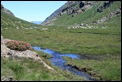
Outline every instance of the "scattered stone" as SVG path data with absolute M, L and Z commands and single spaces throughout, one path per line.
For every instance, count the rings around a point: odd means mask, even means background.
M 115 14 L 118 15 L 121 13 L 121 8 L 120 8 L 116 10 Z
M 24 29 L 28 29 L 30 28 L 26 28 Z
M 16 80 L 11 76 L 9 76 L 5 78 L 1 77 L 1 81 L 18 81 Z
M 105 29 L 105 28 L 109 28 L 107 27 L 101 27 Z
M 16 29 L 19 29 L 19 27 L 16 27 Z
M 93 21 L 93 24 L 99 24 L 111 19 L 111 18 L 116 17 L 116 16 L 121 14 L 121 8 L 120 8 L 115 11 L 110 13 L 106 16 L 101 18 L 101 19 Z
M 71 29 L 71 28 L 75 29 L 79 28 L 86 29 L 93 29 L 98 28 L 98 26 L 94 27 L 96 26 L 92 26 L 87 24 L 80 23 L 82 24 L 76 24 L 75 22 L 75 24 L 68 27 L 66 28 Z M 104 28 L 109 28 L 107 27 L 101 27 Z
M 42 28 L 42 30 L 48 30 L 48 28 Z
M 101 13 L 102 11 L 111 5 L 112 2 L 113 4 L 113 1 L 106 1 L 108 2 L 104 2 L 98 9 L 97 7 L 97 12 Z
M 1 40 L 3 40 L 3 36 L 1 36 Z
M 30 29 L 33 29 L 31 26 Z

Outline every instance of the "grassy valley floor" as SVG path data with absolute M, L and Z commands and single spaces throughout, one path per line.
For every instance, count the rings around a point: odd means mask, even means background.
M 38 62 L 39 61 L 35 61 L 32 59 L 28 59 L 24 58 L 14 59 L 15 60 L 11 59 L 1 58 L 1 78 L 13 77 L 11 78 L 18 81 L 63 81 L 61 80 L 68 81 L 82 81 L 86 79 L 78 76 L 77 76 L 70 72 L 66 71 L 65 72 L 61 69 L 57 67 L 53 66 L 52 66 L 55 70 L 54 71 L 50 70 L 45 67 L 44 66 L 43 64 Z M 45 59 L 44 61 L 49 65 L 49 63 L 51 67 L 51 64 L 50 61 Z
M 20 40 L 28 42 L 32 44 L 32 46 L 39 46 L 43 48 L 49 48 L 53 50 L 57 51 L 61 53 L 73 53 L 81 55 L 97 56 L 103 58 L 101 57 L 105 57 L 101 60 L 83 60 L 67 59 L 66 57 L 67 63 L 78 66 L 80 68 L 84 67 L 89 68 L 101 75 L 103 81 L 104 80 L 115 80 L 120 81 L 121 79 L 121 39 L 121 31 L 119 27 L 114 28 L 114 26 L 109 28 L 103 29 L 104 28 L 88 29 L 80 29 L 82 28 L 76 29 L 67 29 L 66 27 L 48 26 L 49 27 L 43 26 L 38 27 L 40 28 L 30 29 L 6 29 L 2 30 L 2 35 L 6 38 L 8 38 L 16 40 Z M 42 30 L 45 28 L 47 28 L 47 30 Z M 63 80 L 65 79 L 60 79 Z
M 104 2 L 100 2 L 95 2 L 95 4 L 92 8 L 87 10 L 84 12 L 79 13 L 75 16 L 64 14 L 58 17 L 57 18 L 53 23 L 56 26 L 48 26 L 36 25 L 20 19 L 9 15 L 3 12 L 1 12 L 1 35 L 5 38 L 11 39 L 14 40 L 24 41 L 29 43 L 33 46 L 39 46 L 42 48 L 49 48 L 58 52 L 63 53 L 67 53 L 78 54 L 82 57 L 81 58 L 80 60 L 73 59 L 66 57 L 62 57 L 67 61 L 67 65 L 73 66 L 78 69 L 83 70 L 87 70 L 86 72 L 90 74 L 94 77 L 99 80 L 106 81 L 121 81 L 121 1 L 115 1 L 108 7 L 104 8 L 102 12 L 101 13 L 97 12 L 97 10 L 101 5 L 105 6 Z M 9 76 L 13 76 L 15 80 L 24 81 L 76 81 L 83 81 L 86 79 L 75 75 L 70 72 L 61 70 L 61 69 L 51 64 L 51 61 L 47 60 L 52 56 L 50 56 L 42 52 L 38 52 L 44 61 L 49 65 L 55 69 L 55 71 L 51 71 L 47 69 L 40 63 L 31 59 L 27 59 L 23 58 L 17 59 L 14 60 L 10 59 L 1 58 L 1 72 L 2 78 L 5 78 Z M 76 29 L 72 28 L 68 29 L 70 25 L 71 26 L 77 24 L 82 24 L 80 23 L 86 24 L 93 27 L 99 27 L 97 28 L 87 29 L 79 28 Z M 97 24 L 93 24 L 93 22 L 101 19 L 104 17 L 112 16 L 109 14 L 115 14 L 109 19 L 103 22 Z M 116 11 L 119 9 L 118 15 Z

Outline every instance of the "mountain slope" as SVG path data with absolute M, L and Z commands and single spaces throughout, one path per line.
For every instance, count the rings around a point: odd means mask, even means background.
M 108 20 L 112 20 L 110 19 L 118 15 L 119 14 L 120 16 L 121 10 L 121 1 L 68 1 L 67 3 L 62 6 L 62 7 L 57 10 L 45 20 L 42 24 L 43 25 L 56 25 L 60 26 L 58 25 L 67 26 L 77 24 L 86 23 L 84 24 L 102 23 Z M 55 13 L 55 17 L 54 15 Z
M 9 16 L 11 15 L 4 13 L 2 10 L 1 13 L 1 29 L 8 29 L 12 28 L 16 29 L 20 29 L 25 28 L 23 29 L 28 28 L 32 28 L 36 26 L 38 26 L 38 25 L 28 22 L 13 16 Z
M 38 25 L 28 22 L 24 20 L 18 18 L 10 14 L 5 12 L 7 9 L 2 7 L 2 4 L 1 7 L 1 27 L 2 31 L 4 29 L 12 29 L 10 28 L 14 29 L 12 28 L 16 29 L 20 29 L 25 28 L 23 29 L 30 28 L 31 29 L 35 27 L 38 27 Z M 12 13 L 11 10 L 10 13 Z
M 42 24 L 47 25 L 56 25 L 54 26 L 39 26 L 40 28 L 34 29 L 28 29 L 28 27 L 32 26 L 27 22 L 14 17 L 2 12 L 1 18 L 2 28 L 1 34 L 6 38 L 17 40 L 25 41 L 29 43 L 34 46 L 38 46 L 42 48 L 48 48 L 52 50 L 54 50 L 61 53 L 71 53 L 78 54 L 82 57 L 81 58 L 80 60 L 74 59 L 72 59 L 68 57 L 63 57 L 66 61 L 67 65 L 74 67 L 81 70 L 86 71 L 92 76 L 99 80 L 106 81 L 121 81 L 121 3 L 116 1 L 114 2 L 108 2 L 110 1 L 104 2 L 105 1 L 97 2 L 89 2 L 79 1 L 73 2 L 75 1 L 70 1 L 68 5 L 68 7 L 63 6 L 59 11 L 64 12 L 61 14 L 57 11 L 48 18 L 48 23 Z M 54 68 L 55 71 L 51 71 L 45 68 L 44 67 L 43 65 L 38 62 L 34 61 L 30 59 L 23 59 L 25 58 L 15 60 L 0 58 L 2 59 L 1 64 L 1 76 L 5 77 L 9 76 L 13 76 L 16 80 L 21 81 L 19 80 L 36 81 L 34 80 L 41 81 L 57 81 L 61 80 L 68 81 L 76 81 L 74 80 L 80 81 L 84 81 L 83 77 L 80 77 L 72 74 L 71 72 L 62 70 L 59 68 L 53 65 L 49 59 L 50 57 L 51 56 L 41 52 L 38 52 L 40 57 L 49 65 Z M 86 27 L 93 27 L 97 27 L 99 28 L 87 29 Z M 85 28 L 84 29 L 80 28 L 73 28 L 75 27 L 85 27 Z M 92 4 L 91 7 L 88 7 L 87 3 L 88 4 Z M 19 29 L 18 31 L 17 26 L 24 29 Z M 110 12 L 113 15 L 109 15 Z M 84 8 L 89 8 L 85 10 L 84 9 Z M 27 30 L 23 28 L 27 28 L 28 30 Z M 32 25 L 36 26 L 33 23 Z M 80 5 L 76 4 L 79 3 Z M 86 4 L 86 6 L 83 5 Z M 73 8 L 73 13 L 72 11 Z M 55 21 L 50 21 L 53 20 Z
M 9 10 L 5 8 L 4 7 L 1 3 L 1 10 L 6 13 L 12 16 L 14 16 L 14 14 Z
M 67 71 L 66 70 L 64 74 L 62 71 L 62 69 L 60 69 L 51 64 L 47 57 L 51 57 L 50 56 L 44 53 L 40 52 L 38 52 L 39 56 L 40 57 L 49 65 L 55 69 L 55 71 L 52 71 L 48 69 L 46 69 L 44 65 L 39 62 L 35 61 L 31 59 L 21 58 L 13 59 L 15 58 L 8 58 L 1 57 L 1 80 L 4 81 L 16 81 L 14 80 L 21 81 L 47 81 L 58 80 L 56 81 L 63 80 L 68 80 L 66 81 L 73 80 L 85 80 L 85 78 L 78 76 L 75 75 Z M 32 30 L 33 27 L 37 27 L 40 26 L 23 20 L 16 17 L 9 15 L 11 14 L 5 13 L 1 8 L 1 28 L 2 31 L 1 35 L 2 35 L 6 38 L 8 37 L 6 36 L 7 34 L 9 38 L 8 40 L 13 38 L 15 41 L 17 37 L 18 39 L 19 40 L 24 41 L 24 38 L 28 41 L 26 42 L 30 41 L 39 44 L 34 37 L 42 37 L 41 36 L 40 32 L 43 30 L 41 28 L 35 29 Z M 39 42 L 41 40 L 38 38 Z M 5 50 L 2 51 L 5 52 Z M 40 34 L 35 34 L 38 33 Z M 11 54 L 6 54 L 9 55 Z M 21 54 L 16 54 L 19 55 Z M 31 39 L 30 37 L 31 35 Z M 15 54 L 14 52 L 13 54 Z M 45 58 L 44 56 L 45 54 Z M 29 30 L 26 30 L 27 29 Z M 38 30 L 39 29 L 41 30 Z M 25 34 L 26 33 L 28 34 Z M 28 40 L 29 39 L 31 40 Z M 70 78 L 71 77 L 73 78 Z

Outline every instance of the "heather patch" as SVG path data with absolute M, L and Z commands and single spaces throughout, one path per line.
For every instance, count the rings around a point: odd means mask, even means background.
M 7 47 L 13 50 L 23 51 L 28 50 L 32 50 L 31 44 L 30 44 L 26 42 L 21 41 L 17 41 L 11 40 L 13 41 L 7 41 L 6 43 Z

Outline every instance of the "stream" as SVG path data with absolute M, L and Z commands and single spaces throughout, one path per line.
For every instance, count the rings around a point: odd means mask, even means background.
M 49 48 L 43 49 L 42 48 L 37 46 L 33 46 L 34 50 L 41 51 L 48 54 L 54 56 L 48 60 L 51 60 L 52 62 L 52 64 L 61 68 L 64 70 L 68 70 L 73 73 L 79 76 L 81 76 L 87 79 L 87 80 L 94 81 L 96 80 L 93 78 L 88 74 L 84 72 L 78 70 L 70 66 L 66 65 L 66 61 L 62 59 L 62 56 L 64 56 L 72 58 L 80 59 L 80 56 L 76 54 L 63 54 L 50 49 Z

